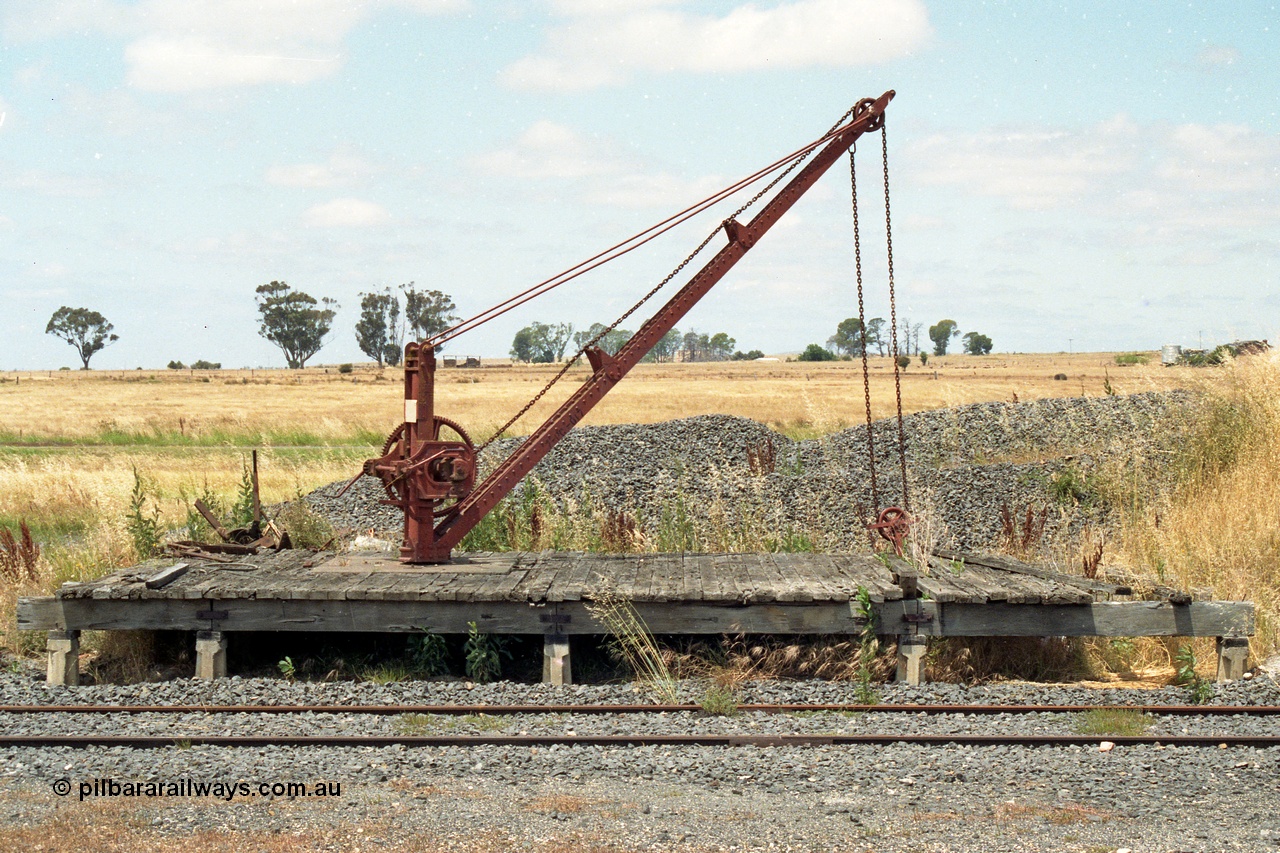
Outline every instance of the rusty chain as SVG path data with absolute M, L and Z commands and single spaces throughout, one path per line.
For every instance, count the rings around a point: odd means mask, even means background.
M 855 249 L 855 264 L 859 320 L 861 328 L 861 355 L 867 430 L 867 447 L 871 489 L 873 501 L 873 515 L 878 515 L 880 507 L 879 495 L 875 463 L 875 454 L 872 427 L 872 415 L 869 379 L 867 327 L 865 317 L 859 218 L 858 196 L 856 180 L 856 141 L 849 154 L 851 185 L 851 202 Z
M 892 335 L 892 342 L 894 353 L 894 378 L 897 412 L 900 463 L 901 467 L 903 507 L 909 511 L 908 483 L 906 457 L 906 444 L 902 404 L 896 314 L 896 304 L 891 223 L 890 190 L 887 145 L 887 125 L 882 119 L 881 126 L 883 177 L 885 205 L 886 237 L 888 264 L 888 285 L 891 311 Z

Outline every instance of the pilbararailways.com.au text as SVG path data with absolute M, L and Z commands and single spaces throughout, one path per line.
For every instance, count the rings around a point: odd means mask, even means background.
M 341 782 L 320 779 L 314 782 L 288 782 L 210 781 L 188 778 L 173 780 L 119 780 L 112 778 L 93 778 L 79 781 L 76 786 L 80 802 L 90 798 L 117 797 L 156 798 L 161 797 L 214 798 L 229 801 L 238 796 L 244 798 L 267 797 L 341 797 Z M 53 792 L 59 796 L 66 796 L 74 790 L 71 780 L 63 778 L 52 783 Z

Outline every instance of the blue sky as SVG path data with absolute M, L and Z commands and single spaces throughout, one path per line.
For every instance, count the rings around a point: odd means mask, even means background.
M 342 304 L 332 337 L 314 362 L 363 361 L 353 338 L 360 293 L 410 281 L 451 293 L 463 315 L 479 311 L 818 137 L 857 99 L 896 89 L 888 120 L 899 314 L 927 325 L 945 317 L 992 337 L 997 351 L 1114 350 L 1280 336 L 1280 49 L 1276 3 L 937 3 L 918 0 L 763 0 L 759 2 L 340 0 L 4 0 L 0 19 L 0 369 L 77 366 L 73 349 L 43 331 L 59 305 L 95 308 L 113 322 L 121 340 L 94 358 L 95 368 L 128 368 L 207 358 L 229 367 L 284 365 L 279 351 L 258 336 L 253 288 L 274 279 Z M 782 352 L 828 338 L 839 319 L 856 314 L 847 170 L 837 166 L 679 326 L 730 333 L 742 349 Z M 683 258 L 728 210 L 718 212 L 451 344 L 452 352 L 504 356 L 516 329 L 531 321 L 610 322 Z M 877 139 L 867 139 L 859 156 L 869 312 L 888 315 Z

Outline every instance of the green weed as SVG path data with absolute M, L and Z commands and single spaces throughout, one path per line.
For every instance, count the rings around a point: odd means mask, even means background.
M 125 527 L 131 538 L 135 550 L 139 557 L 144 559 L 151 556 L 159 549 L 163 538 L 159 520 L 159 510 L 153 488 L 147 485 L 135 467 L 133 471 L 134 483 L 129 499 L 125 520 Z
M 1188 688 L 1188 698 L 1191 704 L 1204 704 L 1214 696 L 1214 687 L 1212 682 L 1200 676 L 1196 670 L 1198 663 L 1193 647 L 1189 644 L 1180 647 L 1175 659 L 1177 667 L 1175 682 Z
M 1085 735 L 1105 735 L 1136 736 L 1144 733 L 1156 722 L 1153 717 L 1138 710 L 1124 709 L 1096 708 L 1077 715 L 1074 727 L 1077 733 Z
M 479 632 L 476 622 L 468 622 L 468 635 L 464 648 L 466 664 L 465 669 L 467 676 L 477 683 L 485 683 L 501 678 L 502 658 L 510 659 L 511 655 L 506 646 L 506 642 L 504 638 Z
M 408 641 L 408 651 L 412 667 L 417 672 L 428 677 L 449 675 L 449 658 L 445 638 L 437 634 L 426 633 L 420 636 L 410 637 Z
M 699 703 L 703 713 L 713 716 L 735 716 L 739 712 L 737 695 L 730 689 L 720 686 L 712 686 L 706 690 Z

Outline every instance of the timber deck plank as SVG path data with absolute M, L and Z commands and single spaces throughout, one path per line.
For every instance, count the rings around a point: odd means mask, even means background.
M 901 589 L 891 582 L 888 570 L 878 559 L 869 555 L 858 555 L 839 554 L 826 556 L 850 599 L 856 596 L 859 587 L 866 588 L 872 601 L 884 601 L 899 600 L 903 597 Z
M 547 591 L 554 582 L 559 568 L 555 552 L 545 551 L 536 553 L 525 552 L 520 555 L 518 565 L 527 568 L 526 579 L 516 589 L 516 593 L 527 601 L 536 603 L 545 602 Z
M 811 578 L 806 578 L 798 569 L 796 559 L 798 555 L 787 553 L 778 553 L 773 555 L 774 564 L 778 567 L 783 583 L 778 600 L 786 602 L 807 602 L 815 600 Z

